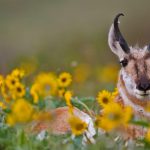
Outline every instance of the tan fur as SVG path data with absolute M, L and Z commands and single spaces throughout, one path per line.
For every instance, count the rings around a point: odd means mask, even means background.
M 131 55 L 130 53 L 129 56 L 124 57 L 127 58 L 128 62 L 129 60 L 127 67 L 124 68 L 124 69 L 128 75 L 130 75 L 135 83 L 137 83 L 141 78 L 142 77 L 144 76 L 145 77 L 149 80 L 150 80 L 150 57 L 148 52 L 147 52 L 148 50 L 145 51 L 145 50 L 132 49 L 131 51 Z
M 39 120 L 33 128 L 34 133 L 35 132 L 39 132 L 43 130 L 46 130 L 52 132 L 50 133 L 59 134 L 67 134 L 65 133 L 70 132 L 70 127 L 68 121 L 69 117 L 68 108 L 66 107 L 61 107 L 56 109 L 55 109 L 49 112 L 52 117 L 52 119 L 46 121 L 40 120 Z M 77 111 L 76 109 L 75 111 Z

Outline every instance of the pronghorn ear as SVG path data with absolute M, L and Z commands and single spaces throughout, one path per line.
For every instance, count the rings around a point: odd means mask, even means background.
M 117 56 L 121 57 L 125 54 L 131 53 L 130 52 L 130 48 L 129 48 L 127 43 L 123 37 L 119 29 L 118 24 L 118 20 L 120 16 L 124 16 L 124 14 L 120 13 L 114 18 L 114 21 L 110 29 L 108 37 L 108 43 L 111 49 Z

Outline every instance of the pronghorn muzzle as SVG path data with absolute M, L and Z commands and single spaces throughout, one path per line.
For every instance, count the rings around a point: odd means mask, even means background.
M 146 93 L 146 91 L 150 90 L 150 80 L 146 79 L 142 79 L 142 80 L 138 82 L 137 87 L 137 89 Z

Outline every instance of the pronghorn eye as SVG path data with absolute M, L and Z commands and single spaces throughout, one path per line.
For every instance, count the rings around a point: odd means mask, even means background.
M 120 64 L 123 66 L 121 67 L 126 67 L 128 63 L 128 60 L 126 59 L 124 59 L 120 61 Z

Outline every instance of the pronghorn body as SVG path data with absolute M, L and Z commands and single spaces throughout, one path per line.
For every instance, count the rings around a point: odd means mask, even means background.
M 150 107 L 150 51 L 150 46 L 146 46 L 142 49 L 135 47 L 129 47 L 127 43 L 123 37 L 119 29 L 118 24 L 118 18 L 122 15 L 123 17 L 123 14 L 118 14 L 115 18 L 113 23 L 110 29 L 108 38 L 108 42 L 111 49 L 119 58 L 122 67 L 119 74 L 118 85 L 119 94 L 116 98 L 116 102 L 117 102 L 124 106 L 124 105 L 128 105 L 132 107 L 134 112 L 134 116 L 140 118 L 138 117 L 143 117 L 148 119 L 149 121 L 150 119 L 150 112 L 148 112 L 144 109 L 149 105 Z M 68 124 L 68 120 L 67 122 L 69 115 L 68 108 L 66 107 L 61 107 L 63 108 L 58 108 L 52 111 L 55 115 L 56 119 L 52 123 L 52 125 L 47 125 L 41 122 L 34 128 L 42 130 L 46 128 L 51 128 L 52 132 L 58 134 L 64 134 L 69 132 L 70 131 L 70 127 Z M 128 127 L 130 128 L 125 129 L 125 132 L 130 134 L 133 138 L 143 136 L 146 132 L 146 130 L 139 127 L 133 126 Z M 90 122 L 92 122 L 92 120 L 89 116 L 89 115 L 83 112 L 78 109 L 74 109 L 74 113 L 79 117 L 85 121 L 89 123 Z M 94 136 L 95 132 L 93 128 L 93 123 L 91 123 L 91 129 L 94 134 L 93 133 Z

